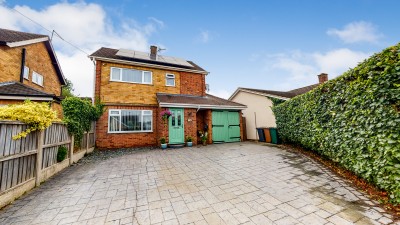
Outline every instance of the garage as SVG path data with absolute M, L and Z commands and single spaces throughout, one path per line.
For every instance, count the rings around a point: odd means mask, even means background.
M 212 140 L 214 143 L 223 142 L 238 142 L 241 140 L 240 129 L 240 125 L 239 112 L 237 111 L 221 111 L 213 110 L 212 113 Z

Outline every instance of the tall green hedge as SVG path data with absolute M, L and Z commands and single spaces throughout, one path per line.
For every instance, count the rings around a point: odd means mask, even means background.
M 346 72 L 341 76 L 319 86 L 314 90 L 273 107 L 279 134 L 283 141 L 298 144 L 329 158 L 382 189 L 387 191 L 392 202 L 400 204 L 400 43 L 395 46 L 390 47 L 366 60 L 353 69 Z

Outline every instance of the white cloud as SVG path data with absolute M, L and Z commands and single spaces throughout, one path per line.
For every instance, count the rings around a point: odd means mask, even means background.
M 207 43 L 211 40 L 211 36 L 209 31 L 205 30 L 207 31 L 201 31 L 199 35 L 198 40 L 203 43 Z
M 74 3 L 62 2 L 37 10 L 25 5 L 17 5 L 13 8 L 50 30 L 54 30 L 64 39 L 86 52 L 90 54 L 101 47 L 122 48 L 133 49 L 143 51 L 148 51 L 148 38 L 153 34 L 164 27 L 164 23 L 156 18 L 150 17 L 145 24 L 141 24 L 129 18 L 121 18 L 120 21 L 114 22 L 118 27 L 114 25 L 112 20 L 107 14 L 101 5 L 81 1 Z M 54 35 L 53 43 L 63 71 L 65 76 L 74 83 L 75 92 L 81 96 L 93 96 L 93 64 L 85 54 L 63 41 Z M 16 12 L 12 9 L 0 4 L 0 13 L 4 19 L 0 20 L 0 27 L 22 31 L 52 35 L 44 29 Z
M 265 59 L 265 71 L 272 76 L 281 77 L 285 78 L 278 78 L 283 82 L 276 83 L 273 88 L 277 90 L 289 90 L 317 83 L 318 82 L 317 75 L 321 73 L 328 73 L 330 80 L 340 75 L 349 69 L 354 67 L 365 59 L 371 55 L 371 53 L 350 50 L 346 48 L 337 49 L 323 53 L 319 52 L 308 53 L 308 52 L 295 51 L 287 53 L 283 53 L 267 55 Z
M 353 51 L 347 48 L 343 48 L 327 52 L 323 54 L 319 53 L 314 53 L 313 56 L 318 67 L 322 71 L 328 71 L 332 74 L 340 75 L 340 74 L 349 69 L 355 67 L 359 63 L 371 55 L 372 54 L 359 51 Z
M 357 22 L 353 22 L 348 24 L 342 29 L 331 28 L 327 32 L 328 35 L 340 37 L 339 38 L 346 43 L 367 42 L 372 43 L 376 43 L 383 35 L 377 31 L 377 28 L 371 23 L 363 21 L 359 21 Z

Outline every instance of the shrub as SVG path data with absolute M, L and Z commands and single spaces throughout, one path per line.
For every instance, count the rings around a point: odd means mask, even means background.
M 75 144 L 79 145 L 82 139 L 84 132 L 90 131 L 91 126 L 91 122 L 99 119 L 102 114 L 104 110 L 104 105 L 98 102 L 93 106 L 89 100 L 84 100 L 77 97 L 67 97 L 62 101 L 62 105 L 64 116 L 64 121 L 67 125 L 68 131 L 75 136 Z
M 44 130 L 48 127 L 55 121 L 60 121 L 57 117 L 57 113 L 50 108 L 49 103 L 42 103 L 32 102 L 27 100 L 22 104 L 18 104 L 8 105 L 0 108 L 0 120 L 17 120 L 21 122 L 25 123 L 29 126 L 25 131 L 13 136 L 13 140 L 19 139 L 34 131 Z
M 66 158 L 68 151 L 66 147 L 65 146 L 61 146 L 58 148 L 57 157 L 57 162 L 61 162 Z
M 392 202 L 400 204 L 400 59 L 400 43 L 374 55 L 336 79 L 328 82 L 307 93 L 273 107 L 279 134 L 284 141 L 294 143 L 315 151 L 322 155 L 326 156 L 363 178 L 389 193 Z
M 187 142 L 192 142 L 192 137 L 190 136 L 189 135 L 186 139 Z
M 165 137 L 161 137 L 160 139 L 160 143 L 163 144 L 167 143 L 166 142 L 166 138 Z

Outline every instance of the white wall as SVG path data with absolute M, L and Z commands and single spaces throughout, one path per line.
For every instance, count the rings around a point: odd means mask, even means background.
M 246 125 L 247 139 L 251 139 L 256 140 L 258 139 L 258 135 L 256 133 L 256 127 L 276 127 L 275 118 L 271 108 L 273 104 L 271 100 L 267 97 L 240 91 L 235 97 L 231 99 L 232 101 L 243 104 L 248 107 L 242 111 L 243 115 L 246 119 Z

